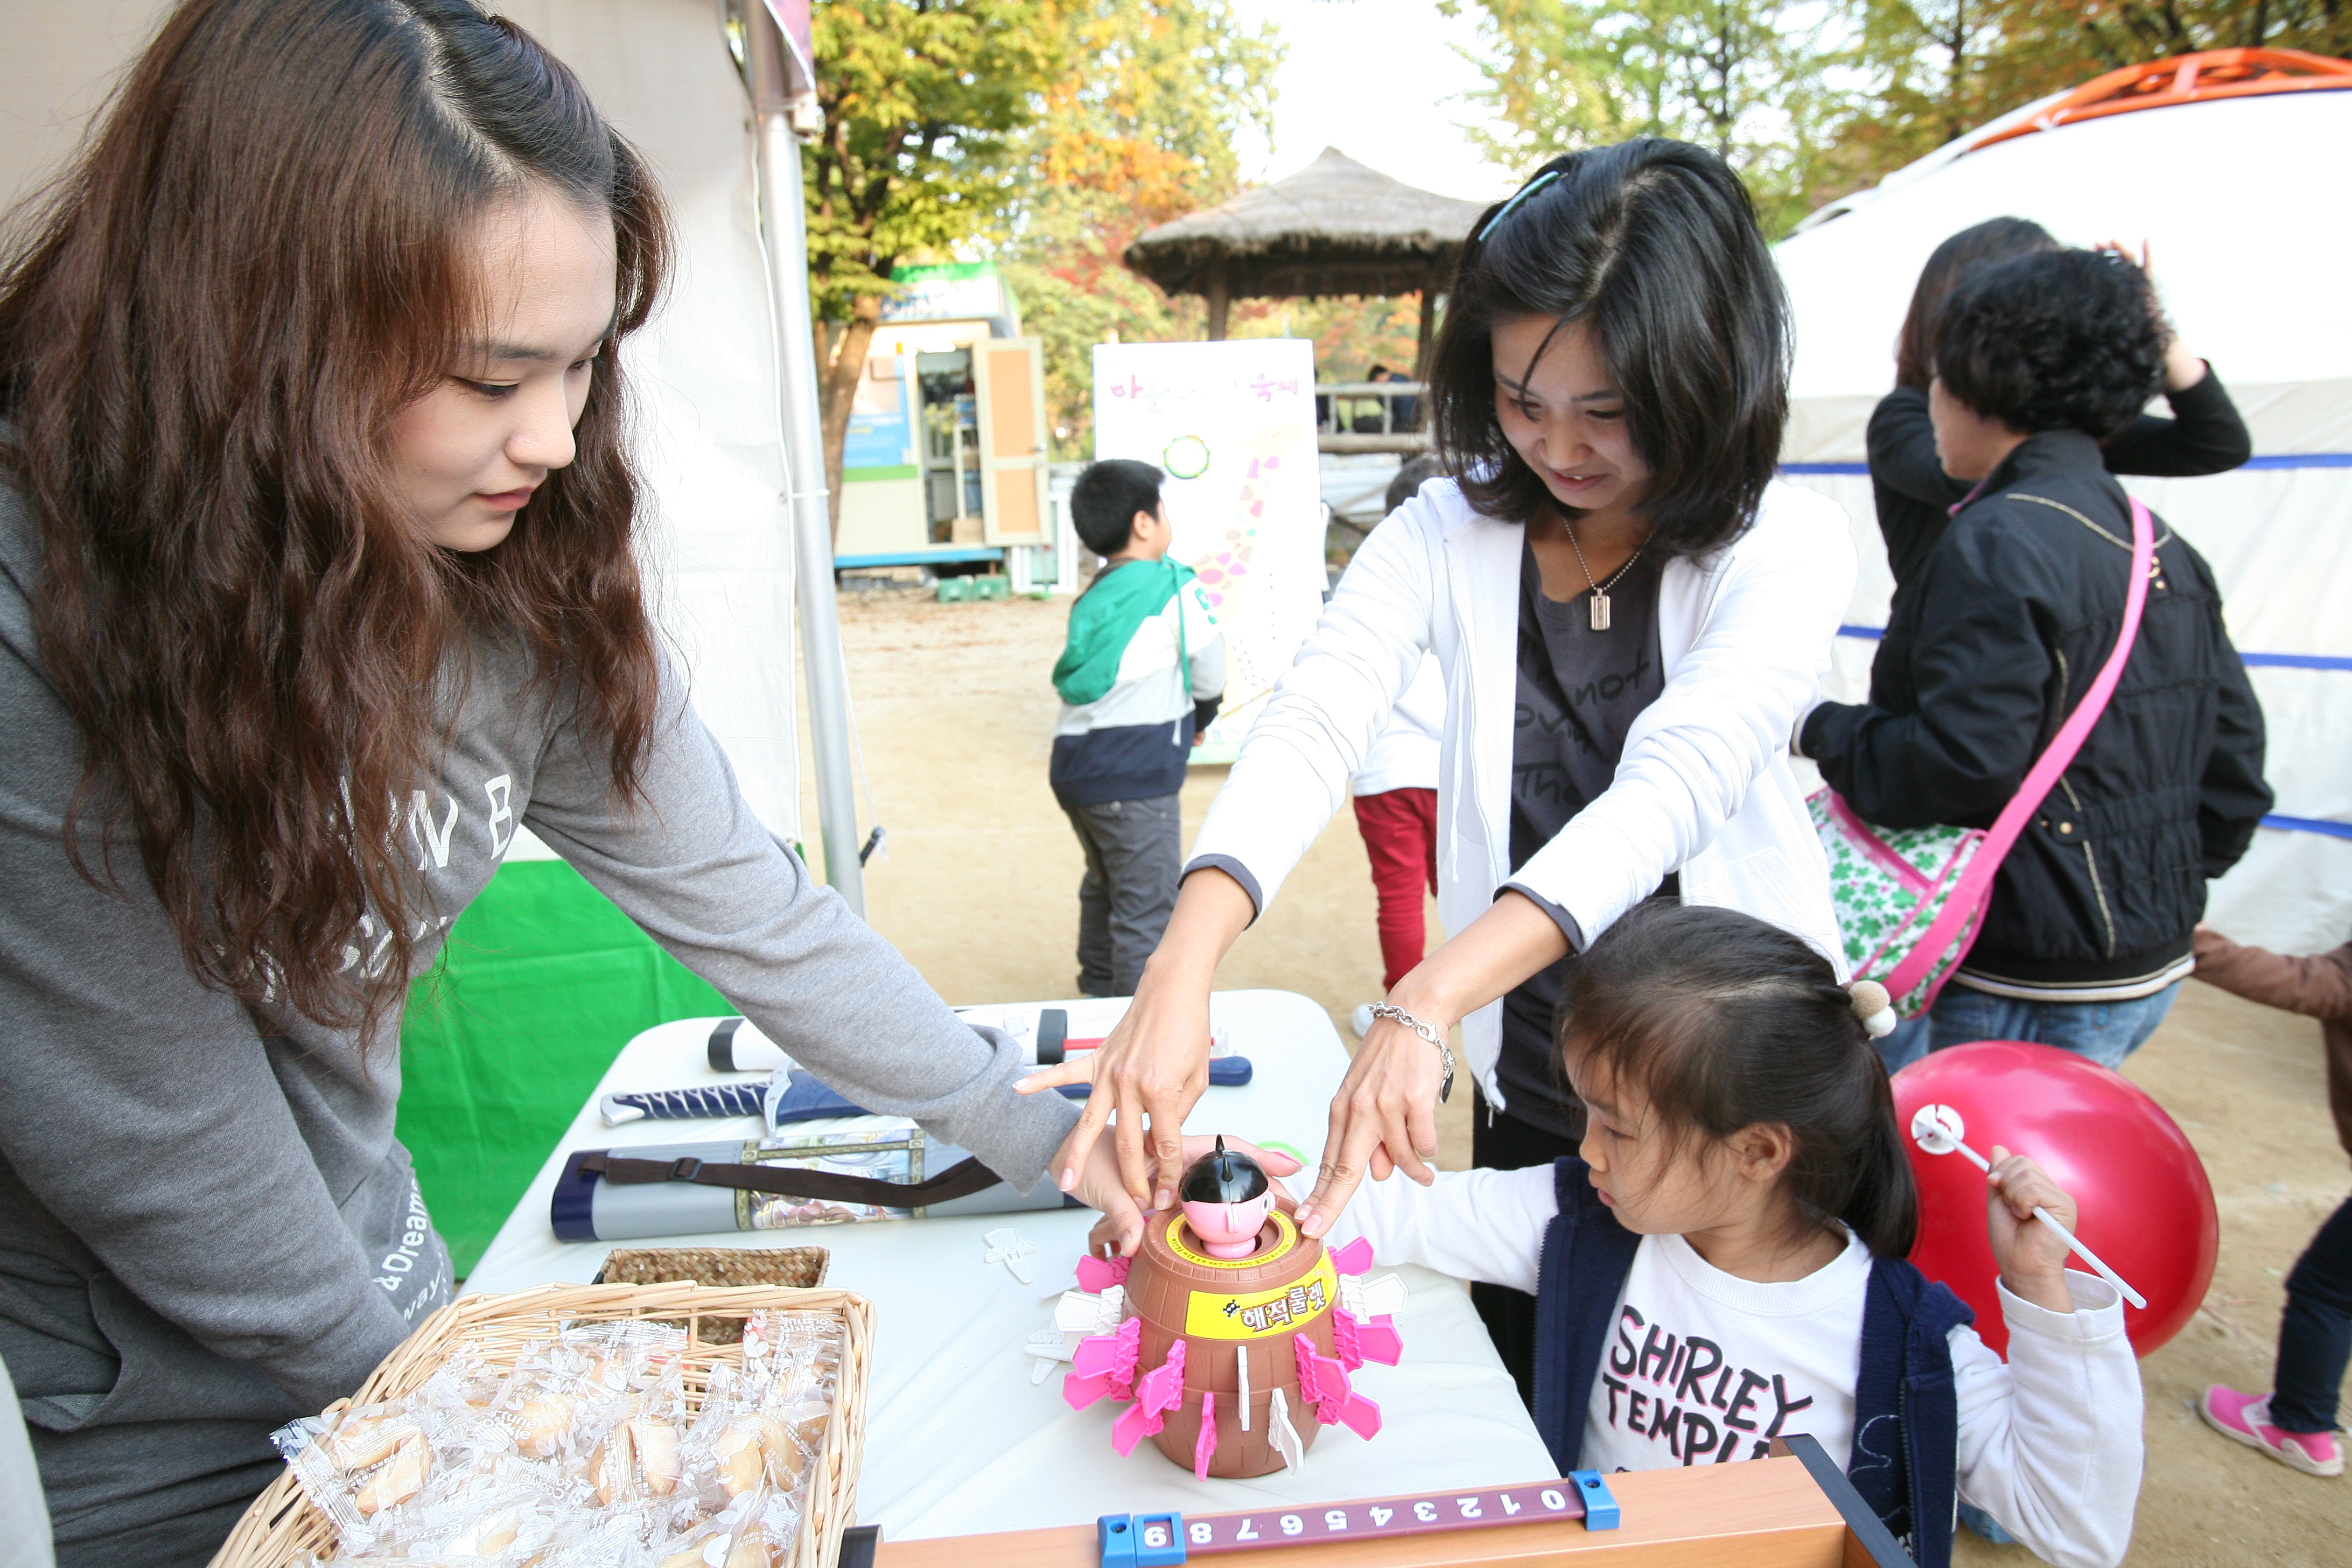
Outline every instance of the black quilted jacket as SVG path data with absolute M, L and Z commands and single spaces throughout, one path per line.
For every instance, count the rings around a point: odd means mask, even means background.
M 1960 511 L 1898 601 L 1874 665 L 1868 704 L 1822 704 L 1804 722 L 1800 746 L 1862 817 L 1891 827 L 1948 824 L 1989 827 L 2108 656 L 2120 627 L 2129 562 L 2130 505 L 2088 436 L 2050 430 L 2021 445 Z M 2000 868 L 1986 924 L 1964 973 L 2056 993 L 2118 987 L 2161 974 L 2183 959 L 2205 902 L 2206 883 L 2242 857 L 2273 796 L 2263 780 L 2263 719 L 2223 623 L 2221 597 L 2207 562 L 2157 519 L 2158 558 L 2137 639 L 2109 707 Z

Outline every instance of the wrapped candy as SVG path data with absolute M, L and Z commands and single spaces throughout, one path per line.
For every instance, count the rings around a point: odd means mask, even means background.
M 688 1397 L 688 1331 L 674 1324 L 635 1321 L 571 1325 L 495 1363 L 478 1345 L 461 1345 L 415 1392 L 398 1399 L 295 1422 L 273 1435 L 302 1489 L 336 1526 L 340 1549 L 320 1563 L 442 1568 L 787 1568 L 810 1482 L 825 1443 L 838 1387 L 843 1340 L 837 1323 L 815 1313 L 776 1311 L 757 1314 L 746 1324 L 741 1363 L 712 1366 L 700 1401 Z

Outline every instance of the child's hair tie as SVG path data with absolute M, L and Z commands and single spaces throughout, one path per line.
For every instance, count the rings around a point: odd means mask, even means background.
M 1861 980 L 1845 988 L 1853 1010 L 1868 1037 L 1874 1039 L 1885 1037 L 1895 1029 L 1900 1020 L 1893 1008 L 1891 995 L 1883 985 L 1874 981 Z

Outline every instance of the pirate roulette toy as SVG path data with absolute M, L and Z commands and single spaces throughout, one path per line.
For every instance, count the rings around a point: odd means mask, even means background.
M 1188 1166 L 1178 1186 L 1179 1207 L 1151 1215 L 1134 1258 L 1081 1260 L 1076 1313 L 1103 1330 L 1078 1343 L 1063 1393 L 1075 1409 L 1106 1399 L 1127 1405 L 1113 1424 L 1113 1444 L 1123 1456 L 1149 1436 L 1167 1458 L 1204 1478 L 1248 1478 L 1298 1465 L 1322 1426 L 1344 1424 L 1368 1439 L 1381 1429 L 1380 1406 L 1355 1390 L 1353 1380 L 1369 1360 L 1395 1365 L 1402 1346 L 1391 1317 L 1404 1292 L 1394 1277 L 1366 1282 L 1371 1247 L 1360 1239 L 1333 1252 L 1300 1233 L 1260 1164 L 1218 1138 L 1216 1148 Z

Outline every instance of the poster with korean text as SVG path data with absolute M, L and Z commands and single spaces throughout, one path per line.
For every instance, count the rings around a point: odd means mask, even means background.
M 1227 681 L 1224 703 L 1194 762 L 1227 763 L 1318 616 L 1327 583 L 1315 417 L 1313 347 L 1307 339 L 1097 345 L 1094 351 L 1096 457 L 1141 459 L 1164 470 L 1163 504 L 1175 538 L 1171 555 L 1195 569 L 1226 639 Z

